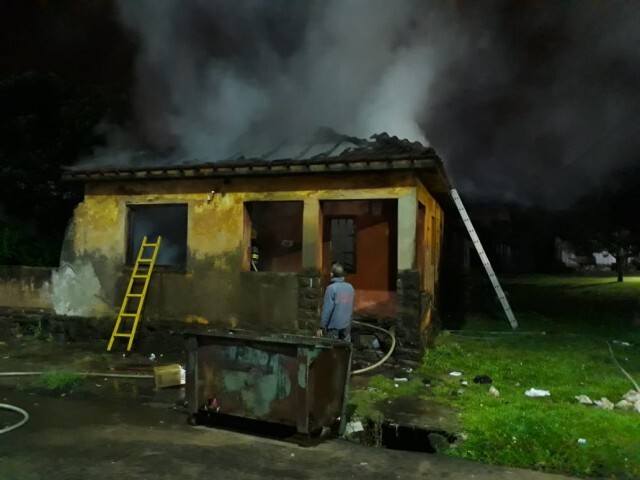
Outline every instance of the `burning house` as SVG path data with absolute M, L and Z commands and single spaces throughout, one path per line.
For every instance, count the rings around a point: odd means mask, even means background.
M 142 321 L 160 326 L 167 322 L 195 322 L 221 328 L 229 327 L 268 332 L 310 333 L 317 328 L 323 289 L 328 283 L 332 262 L 344 264 L 348 279 L 356 289 L 355 316 L 396 320 L 399 340 L 415 343 L 424 336 L 435 308 L 444 220 L 441 202 L 450 188 L 441 161 L 432 148 L 381 134 L 365 140 L 328 132 L 305 144 L 282 143 L 269 151 L 239 153 L 232 158 L 207 161 L 164 162 L 157 156 L 133 155 L 128 166 L 76 166 L 65 171 L 65 180 L 84 182 L 84 199 L 76 208 L 65 238 L 59 271 L 53 285 L 56 313 L 116 318 L 143 236 L 163 238 L 150 284 Z

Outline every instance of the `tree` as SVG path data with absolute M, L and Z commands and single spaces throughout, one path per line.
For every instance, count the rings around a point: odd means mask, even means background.
M 126 112 L 128 97 L 114 87 L 72 85 L 51 73 L 29 72 L 0 79 L 0 153 L 0 221 L 2 225 L 4 253 L 2 261 L 6 263 L 56 264 L 65 228 L 72 209 L 81 196 L 78 186 L 60 183 L 61 166 L 73 163 L 81 156 L 90 154 L 95 146 L 105 142 L 96 131 L 96 126 L 113 111 Z
M 571 240 L 579 251 L 585 254 L 605 250 L 616 256 L 617 280 L 623 283 L 628 258 L 639 251 L 640 243 L 640 224 L 638 220 L 637 208 L 640 203 L 640 193 L 636 187 L 640 179 L 640 168 L 633 166 L 614 172 L 606 179 L 601 187 L 590 192 L 584 196 L 570 209 L 564 212 L 564 238 Z

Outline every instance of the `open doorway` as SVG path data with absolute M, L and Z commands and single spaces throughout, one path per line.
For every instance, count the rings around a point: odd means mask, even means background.
M 245 217 L 244 221 L 245 237 L 245 268 L 252 271 L 265 272 L 296 273 L 302 269 L 302 233 L 303 201 L 255 201 L 245 203 Z
M 385 316 L 395 316 L 396 298 L 397 254 L 397 200 L 341 200 L 339 201 L 324 201 L 321 205 L 323 221 L 323 280 L 328 283 L 332 263 L 337 262 L 342 264 L 347 274 L 347 280 L 352 283 L 356 291 L 355 302 L 356 313 L 360 315 Z

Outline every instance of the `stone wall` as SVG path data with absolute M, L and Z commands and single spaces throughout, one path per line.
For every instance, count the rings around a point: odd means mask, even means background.
M 298 306 L 297 310 L 298 322 L 298 329 L 311 332 L 315 331 L 319 325 L 319 318 L 323 292 L 321 286 L 321 278 L 319 272 L 310 272 L 298 275 Z
M 0 308 L 9 309 L 17 309 L 25 311 L 43 311 L 48 312 L 53 311 L 51 281 L 52 269 L 41 267 L 11 266 L 0 266 Z
M 105 352 L 115 323 L 115 318 L 80 317 L 62 316 L 49 313 L 29 313 L 18 311 L 12 311 L 0 309 L 0 340 L 23 336 L 62 343 L 69 342 L 95 342 L 104 344 Z M 204 332 L 209 330 L 209 325 L 188 324 L 183 322 L 169 321 L 150 322 L 141 320 L 137 331 L 134 343 L 134 350 L 141 352 L 157 354 L 182 351 L 184 347 L 184 333 L 196 331 Z M 113 351 L 122 352 L 126 351 L 127 339 L 118 339 L 114 344 Z
M 398 323 L 396 329 L 396 336 L 401 345 L 419 345 L 421 341 L 419 333 L 422 319 L 422 295 L 420 285 L 420 273 L 416 270 L 404 270 L 398 272 L 397 281 L 397 317 Z

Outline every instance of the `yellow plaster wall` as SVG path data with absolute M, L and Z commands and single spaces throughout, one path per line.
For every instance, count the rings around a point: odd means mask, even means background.
M 89 252 L 98 252 L 120 262 L 124 261 L 126 243 L 125 239 L 127 204 L 185 203 L 189 204 L 188 217 L 188 244 L 190 255 L 198 260 L 231 253 L 242 247 L 243 235 L 244 202 L 255 201 L 307 201 L 307 206 L 314 206 L 314 201 L 347 199 L 394 198 L 406 196 L 415 196 L 415 182 L 409 175 L 379 175 L 367 177 L 360 175 L 351 178 L 322 176 L 308 177 L 233 179 L 226 185 L 218 180 L 180 180 L 149 182 L 134 182 L 119 186 L 113 183 L 89 184 L 86 190 L 85 200 L 76 210 L 76 229 L 74 241 L 74 251 L 79 255 Z M 316 224 L 307 212 L 305 219 L 305 232 L 311 235 Z M 217 258 L 213 267 L 225 269 L 238 267 L 225 264 L 225 259 Z M 314 209 L 315 215 L 319 215 L 319 209 Z
M 424 277 L 423 281 L 425 291 L 435 296 L 436 292 L 436 286 L 439 279 L 439 267 L 442 249 L 444 218 L 444 212 L 433 196 L 429 192 L 419 179 L 417 182 L 417 201 L 426 207 L 424 235 L 424 245 L 426 250 L 424 257 Z M 431 321 L 432 315 L 432 308 L 429 308 L 425 313 L 421 323 L 421 334 L 427 328 Z M 432 264 L 432 255 L 435 255 L 435 260 Z M 433 232 L 435 227 L 435 243 Z
M 304 266 L 310 268 L 320 265 L 320 259 L 314 263 L 311 257 L 320 251 L 320 211 L 318 202 L 322 200 L 406 198 L 416 198 L 416 182 L 412 174 L 358 174 L 352 176 L 341 174 L 285 177 L 233 178 L 226 181 L 218 179 L 199 179 L 90 183 L 86 185 L 84 201 L 76 208 L 73 235 L 73 250 L 79 262 L 94 262 L 98 257 L 109 263 L 95 270 L 103 291 L 113 292 L 108 298 L 114 315 L 119 307 L 127 274 L 123 268 L 126 250 L 127 204 L 188 203 L 188 254 L 186 274 L 157 274 L 149 293 L 160 299 L 152 306 L 148 297 L 146 312 L 158 316 L 199 316 L 208 319 L 217 315 L 236 319 L 242 316 L 243 306 L 251 296 L 251 292 L 242 293 L 242 286 L 255 281 L 239 274 L 243 267 L 244 229 L 244 201 L 304 201 L 306 208 L 304 216 L 303 250 Z M 406 252 L 407 258 L 412 258 L 413 252 Z M 278 312 L 282 309 L 275 305 L 273 312 Z M 224 282 L 213 287 L 215 280 Z M 261 284 L 252 289 L 265 288 Z
M 78 256 L 99 251 L 110 258 L 123 259 L 122 252 L 124 244 L 124 236 L 118 232 L 124 232 L 124 207 L 117 198 L 103 195 L 89 196 L 75 209 L 74 215 L 76 224 L 83 226 L 76 229 L 72 247 Z

